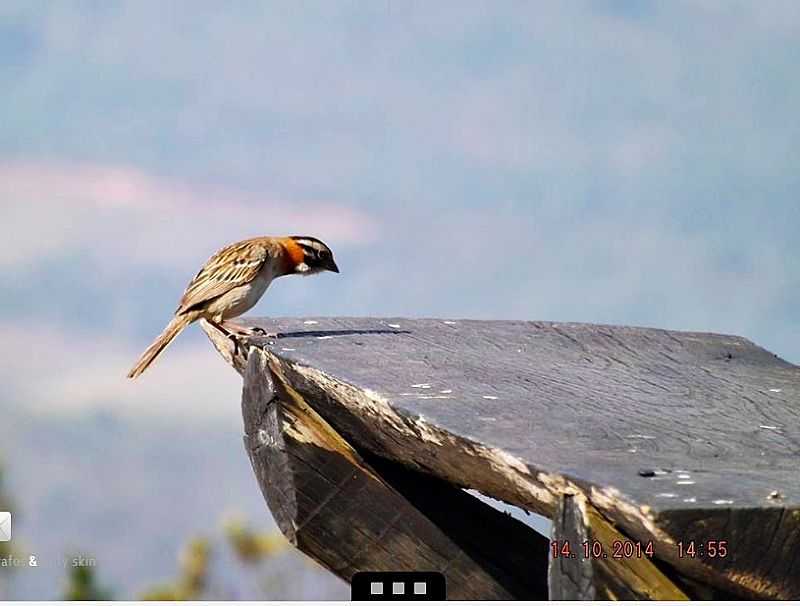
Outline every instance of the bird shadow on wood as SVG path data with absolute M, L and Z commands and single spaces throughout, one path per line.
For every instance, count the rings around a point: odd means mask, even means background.
M 346 336 L 361 335 L 388 334 L 411 334 L 411 331 L 406 330 L 386 329 L 366 329 L 362 330 L 354 329 L 346 330 L 317 330 L 303 331 L 281 332 L 276 333 L 275 339 L 297 338 Z

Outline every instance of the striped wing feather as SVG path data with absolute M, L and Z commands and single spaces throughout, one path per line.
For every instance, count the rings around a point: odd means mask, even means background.
M 246 240 L 225 247 L 213 255 L 206 263 L 187 287 L 180 301 L 176 314 L 184 313 L 202 304 L 226 293 L 233 288 L 246 284 L 254 279 L 258 274 L 268 257 L 269 252 L 265 244 L 256 240 Z

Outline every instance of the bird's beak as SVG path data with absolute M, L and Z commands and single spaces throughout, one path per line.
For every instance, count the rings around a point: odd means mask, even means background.
M 332 272 L 336 273 L 340 273 L 339 269 L 334 260 L 332 258 L 329 263 L 326 267 L 326 269 Z

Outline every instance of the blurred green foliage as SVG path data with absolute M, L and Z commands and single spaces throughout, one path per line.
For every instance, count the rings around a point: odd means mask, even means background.
M 211 547 L 209 541 L 204 538 L 195 538 L 190 540 L 180 553 L 179 560 L 179 571 L 176 580 L 172 582 L 156 586 L 144 592 L 140 599 L 155 601 L 171 601 L 194 600 L 199 598 L 208 584 L 209 564 L 211 553 Z
M 77 565 L 69 568 L 66 589 L 62 599 L 68 601 L 104 601 L 113 599 L 112 594 L 108 589 L 102 588 L 98 585 L 94 566 L 86 565 Z
M 141 594 L 140 599 L 155 601 L 177 601 L 202 599 L 210 584 L 211 560 L 213 549 L 210 541 L 203 537 L 195 537 L 188 542 L 181 552 L 177 577 L 173 581 L 150 588 Z M 240 563 L 251 566 L 261 563 L 286 549 L 289 545 L 279 532 L 259 532 L 251 529 L 241 517 L 229 517 L 223 523 L 223 529 L 227 543 Z
M 227 517 L 223 524 L 223 528 L 227 540 L 240 562 L 247 564 L 257 564 L 268 558 L 278 554 L 287 549 L 289 545 L 284 536 L 277 531 L 269 532 L 258 532 L 251 529 L 247 524 L 244 519 L 238 516 Z

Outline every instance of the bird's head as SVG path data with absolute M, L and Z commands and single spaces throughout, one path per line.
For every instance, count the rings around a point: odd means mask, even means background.
M 311 275 L 325 271 L 339 273 L 339 269 L 334 260 L 332 252 L 328 246 L 318 239 L 310 236 L 289 236 L 286 240 L 286 247 L 290 261 L 290 266 L 287 273 L 294 273 L 304 275 Z

